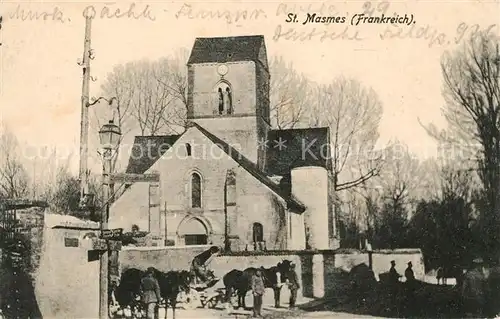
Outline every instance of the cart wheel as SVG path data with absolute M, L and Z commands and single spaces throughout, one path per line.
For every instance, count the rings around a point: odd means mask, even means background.
M 199 296 L 196 294 L 190 293 L 183 296 L 181 303 L 181 307 L 186 310 L 192 310 L 198 307 L 201 302 Z
M 217 306 L 218 302 L 218 298 L 216 297 L 214 297 L 209 300 L 208 300 L 206 304 L 208 305 L 208 308 L 213 309 Z

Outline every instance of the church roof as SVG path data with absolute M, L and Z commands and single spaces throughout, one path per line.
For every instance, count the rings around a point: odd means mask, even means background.
M 202 63 L 221 63 L 243 61 L 259 61 L 259 53 L 261 48 L 264 44 L 264 37 L 261 35 L 255 35 L 253 36 L 219 37 L 205 38 L 196 38 L 191 54 L 187 64 Z
M 127 167 L 126 173 L 142 174 L 148 170 L 167 150 L 171 148 L 181 135 L 165 135 L 163 136 L 136 136 Z
M 193 125 L 198 128 L 201 132 L 215 144 L 219 146 L 222 150 L 236 161 L 242 167 L 258 180 L 262 183 L 268 187 L 285 200 L 289 206 L 296 209 L 305 210 L 305 206 L 296 198 L 291 193 L 286 190 L 282 189 L 279 185 L 276 184 L 258 168 L 255 164 L 240 153 L 234 148 L 216 136 L 212 134 L 206 130 L 198 124 L 194 122 Z
M 266 172 L 269 174 L 283 176 L 288 174 L 292 168 L 307 166 L 319 166 L 331 170 L 331 151 L 329 133 L 329 127 L 320 127 L 318 128 L 292 129 L 278 130 L 270 130 L 268 136 L 268 144 L 266 164 Z M 278 143 L 282 143 L 280 148 Z
M 140 136 L 136 137 L 135 142 L 126 172 L 136 174 L 143 174 L 177 141 L 180 135 L 169 135 L 167 136 Z M 212 142 L 219 147 L 242 167 L 258 180 L 284 199 L 290 207 L 302 211 L 306 208 L 299 200 L 292 195 L 289 189 L 283 188 L 275 183 L 251 161 L 244 156 L 234 148 L 193 121 L 192 124 L 196 128 Z

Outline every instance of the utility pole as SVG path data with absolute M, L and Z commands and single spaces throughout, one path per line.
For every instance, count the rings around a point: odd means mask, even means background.
M 103 198 L 105 205 L 104 210 L 101 214 L 101 222 L 100 224 L 101 234 L 108 229 L 110 190 L 110 179 L 112 162 L 111 158 L 112 154 L 112 149 L 108 147 L 104 148 L 103 163 Z M 103 251 L 100 257 L 100 275 L 99 294 L 100 292 L 99 301 L 99 319 L 106 319 L 109 317 L 108 290 L 109 255 L 109 251 Z
M 228 200 L 227 196 L 228 190 L 228 181 L 229 171 L 226 172 L 224 187 L 224 251 L 229 253 L 230 249 L 229 233 L 228 210 Z
M 81 121 L 80 144 L 80 163 L 79 168 L 80 190 L 80 199 L 82 203 L 87 193 L 88 185 L 88 141 L 89 119 L 88 111 L 89 105 L 89 94 L 90 72 L 91 48 L 91 17 L 87 16 L 86 19 L 85 26 L 84 47 L 83 58 L 81 64 L 83 71 L 83 77 L 81 101 Z

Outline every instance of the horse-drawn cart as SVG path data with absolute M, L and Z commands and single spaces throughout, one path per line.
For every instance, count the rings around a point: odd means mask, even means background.
M 225 292 L 225 288 L 213 288 L 219 281 L 219 279 L 215 279 L 205 284 L 192 285 L 189 293 L 184 293 L 180 295 L 178 300 L 180 304 L 179 306 L 185 309 L 193 309 L 199 307 L 210 308 L 214 308 L 220 303 L 224 301 Z

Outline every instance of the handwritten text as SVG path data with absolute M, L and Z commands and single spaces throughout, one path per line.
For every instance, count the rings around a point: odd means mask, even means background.
M 316 3 L 305 5 L 294 4 L 288 3 L 280 3 L 277 8 L 276 12 L 276 16 L 287 15 L 291 12 L 302 13 L 309 13 L 313 12 L 319 15 L 337 16 L 342 14 L 337 10 L 335 6 L 330 4 L 322 3 Z
M 363 14 L 371 17 L 372 16 L 387 15 L 389 7 L 390 7 L 390 3 L 386 1 L 382 1 L 373 6 L 371 2 L 365 2 L 362 7 L 363 11 Z
M 477 23 L 471 26 L 462 22 L 457 27 L 456 32 L 454 37 L 450 37 L 446 33 L 442 32 L 430 25 L 417 26 L 413 24 L 410 28 L 392 25 L 386 28 L 380 35 L 380 39 L 384 40 L 389 39 L 419 39 L 428 41 L 428 47 L 448 45 L 452 43 L 459 44 L 464 38 L 473 37 L 477 34 L 482 31 L 488 34 L 492 33 L 497 26 L 495 23 L 485 28 L 481 28 Z
M 59 7 L 55 7 L 50 10 L 41 11 L 31 10 L 26 10 L 19 4 L 14 11 L 9 14 L 9 18 L 12 19 L 26 21 L 34 21 L 38 20 L 51 21 L 63 23 L 70 20 L 64 17 L 63 11 Z
M 353 29 L 348 26 L 342 27 L 337 31 L 333 31 L 329 29 L 318 30 L 317 28 L 313 28 L 309 30 L 302 31 L 295 28 L 285 28 L 281 25 L 278 25 L 275 30 L 274 34 L 273 39 L 276 42 L 280 40 L 299 41 L 309 41 L 314 39 L 318 39 L 321 43 L 327 40 L 344 40 L 357 41 L 364 40 L 360 36 L 358 31 Z
M 82 13 L 84 17 L 96 18 L 105 19 L 118 19 L 122 18 L 137 19 L 144 19 L 153 21 L 157 20 L 153 13 L 150 5 L 146 5 L 141 8 L 137 8 L 136 3 L 131 3 L 126 7 L 124 8 L 115 3 L 111 4 L 103 5 L 104 6 L 95 5 L 97 6 L 92 5 L 88 6 L 84 9 Z
M 259 9 L 249 10 L 211 10 L 194 8 L 192 4 L 184 3 L 174 16 L 178 19 L 181 18 L 195 19 L 220 20 L 224 20 L 228 24 L 236 23 L 240 21 L 251 20 L 257 20 L 263 18 L 267 18 L 266 14 L 263 10 Z

